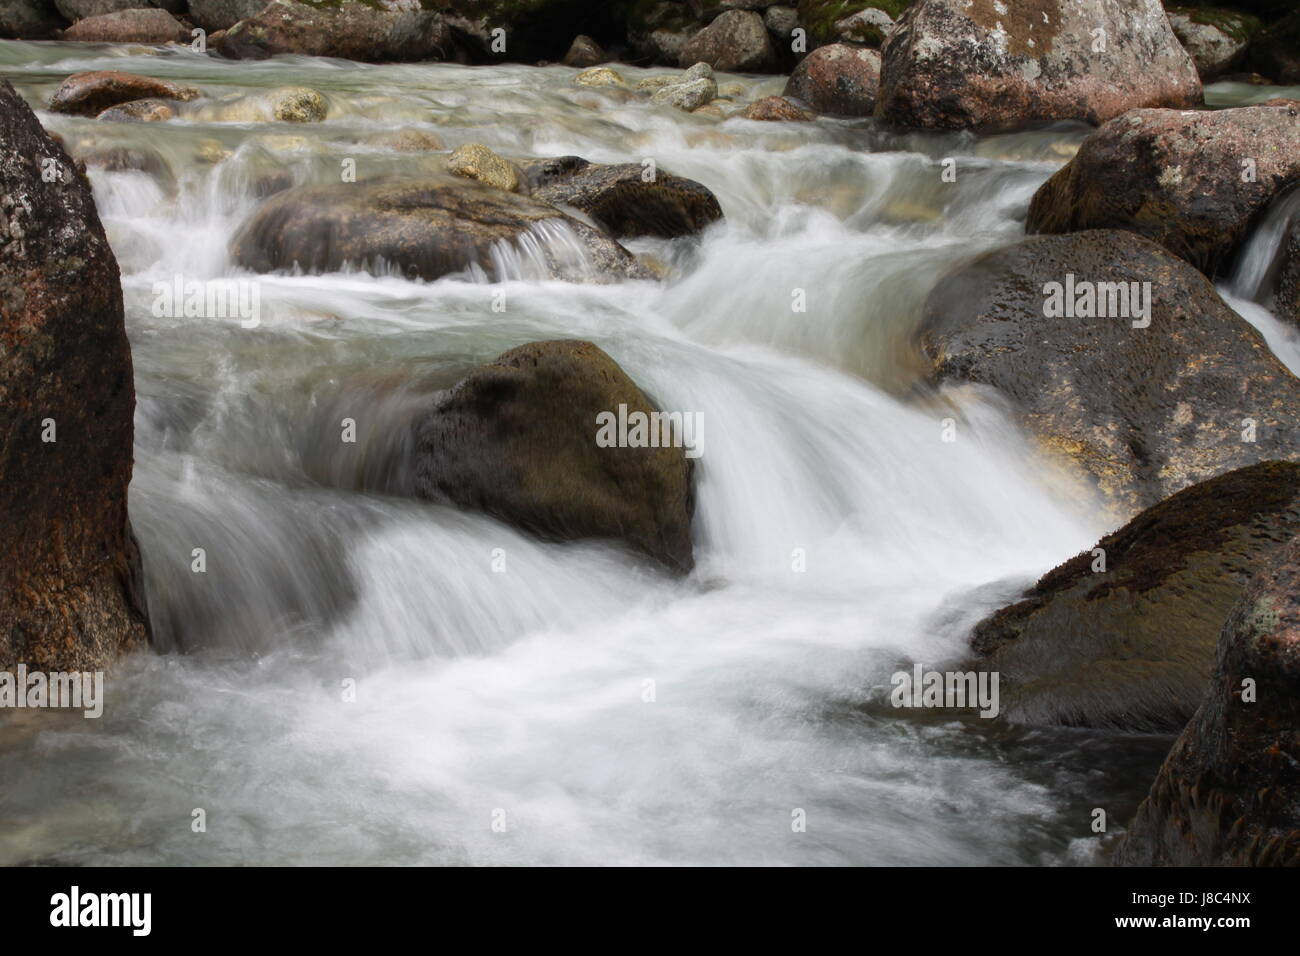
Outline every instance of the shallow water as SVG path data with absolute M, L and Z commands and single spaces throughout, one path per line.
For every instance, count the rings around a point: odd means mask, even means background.
M 311 126 L 223 121 L 231 104 L 199 103 L 169 124 L 115 124 L 41 114 L 76 153 L 121 145 L 157 151 L 157 173 L 91 171 L 97 202 L 122 268 L 138 393 L 131 515 L 143 552 L 157 642 L 173 654 L 133 656 L 112 677 L 103 719 L 48 715 L 0 718 L 0 863 L 503 863 L 1058 864 L 1093 859 L 1092 807 L 1126 820 L 1145 791 L 1169 739 L 1076 732 L 1019 731 L 882 707 L 892 672 L 916 659 L 933 668 L 960 661 L 969 624 L 1107 530 L 1095 502 L 1047 473 L 994 402 L 968 389 L 935 396 L 922 387 L 912 336 L 927 291 L 948 267 L 1020 236 L 1029 197 L 1087 133 L 1075 126 L 1010 136 L 886 135 L 865 121 L 786 125 L 713 120 L 575 87 L 567 67 L 372 66 L 296 58 L 234 64 L 182 52 L 0 43 L 0 67 L 38 108 L 68 72 L 110 67 L 181 80 L 219 98 L 301 83 L 327 95 L 331 119 Z M 226 249 L 266 177 L 289 172 L 296 183 L 337 181 L 341 162 L 355 159 L 359 177 L 434 169 L 442 154 L 397 153 L 373 139 L 399 127 L 437 134 L 448 148 L 478 140 L 513 158 L 575 154 L 600 162 L 654 162 L 713 188 L 728 218 L 700 239 L 630 243 L 672 267 L 667 281 L 596 285 L 538 279 L 523 255 L 500 287 L 471 275 L 428 283 L 357 273 L 258 277 L 262 322 L 154 316 L 154 282 L 241 278 Z M 701 413 L 707 425 L 694 530 L 697 570 L 681 580 L 610 544 L 542 544 L 488 518 L 403 498 L 403 427 L 434 392 L 512 345 L 555 337 L 591 339 L 666 408 Z M 782 78 L 724 77 L 750 99 L 780 91 Z M 358 444 L 339 443 L 342 419 L 356 419 Z M 207 833 L 191 832 L 193 809 L 207 811 Z M 207 572 L 192 573 L 192 549 L 205 549 Z M 942 182 L 944 159 L 956 158 L 957 182 Z M 958 440 L 940 440 L 949 417 Z

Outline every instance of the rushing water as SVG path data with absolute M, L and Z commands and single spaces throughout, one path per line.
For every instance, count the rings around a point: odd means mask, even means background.
M 976 392 L 929 393 L 911 339 L 925 294 L 947 267 L 1020 235 L 1029 196 L 1083 138 L 1080 126 L 1000 137 L 882 134 L 869 121 L 765 124 L 691 116 L 640 99 L 579 89 L 565 67 L 372 66 L 295 58 L 236 65 L 184 52 L 0 43 L 0 67 L 38 108 L 68 72 L 115 67 L 185 81 L 229 102 L 199 103 L 171 124 L 117 124 L 41 114 L 76 153 L 123 146 L 156 151 L 153 172 L 91 170 L 97 203 L 122 268 L 138 393 L 131 516 L 142 547 L 158 644 L 175 653 L 134 655 L 111 676 L 104 718 L 8 716 L 0 742 L 0 863 L 669 863 L 1048 864 L 1092 859 L 1091 808 L 1125 820 L 1143 794 L 1169 739 L 1067 731 L 1024 731 L 888 708 L 889 675 L 914 659 L 935 667 L 960 660 L 969 624 L 1105 531 L 1095 502 L 1044 469 L 996 405 Z M 355 159 L 360 178 L 435 168 L 442 154 L 395 152 L 377 137 L 396 129 L 432 132 L 449 147 L 476 140 L 515 158 L 576 153 L 596 162 L 655 162 L 714 189 L 728 218 L 699 240 L 632 242 L 673 269 L 664 283 L 582 284 L 536 279 L 524 254 L 512 259 L 505 314 L 492 311 L 494 287 L 471 275 L 427 284 L 359 273 L 261 278 L 261 324 L 153 315 L 154 282 L 241 277 L 226 249 L 268 177 L 337 182 L 342 159 Z M 697 570 L 681 580 L 610 544 L 541 544 L 491 519 L 402 497 L 402 429 L 432 393 L 507 347 L 560 336 L 596 341 L 665 407 L 702 413 L 707 426 L 694 529 Z M 307 84 L 328 96 L 330 120 L 309 126 L 230 121 L 260 90 Z M 723 77 L 751 98 L 781 91 L 782 78 Z M 339 443 L 340 420 L 357 420 L 357 445 Z M 192 549 L 206 549 L 207 573 L 191 572 Z M 956 419 L 958 441 L 941 441 L 943 419 Z M 957 182 L 941 181 L 946 157 L 957 158 Z M 207 832 L 191 832 L 193 809 L 206 810 Z M 806 812 L 807 832 L 792 831 L 793 811 Z

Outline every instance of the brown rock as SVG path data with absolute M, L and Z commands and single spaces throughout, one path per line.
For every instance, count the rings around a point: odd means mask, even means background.
M 118 268 L 94 207 L 88 181 L 6 81 L 0 79 L 0 151 L 19 160 L 0 165 L 0 670 L 12 671 L 17 663 L 48 671 L 101 669 L 121 651 L 145 643 L 148 634 L 139 560 L 127 515 L 127 489 L 132 473 L 134 386 Z M 46 182 L 46 169 L 59 171 L 56 181 Z
M 175 109 L 168 101 L 157 99 L 133 100 L 110 108 L 99 114 L 98 119 L 112 121 L 158 122 L 174 119 L 176 115 Z
M 839 44 L 830 44 L 813 51 L 798 64 L 785 87 L 784 95 L 805 103 L 817 112 L 835 116 L 864 117 L 874 114 L 880 78 L 881 55 L 875 50 Z
M 69 41 L 108 43 L 135 43 L 150 44 L 187 43 L 191 40 L 190 31 L 165 10 L 149 8 L 145 9 L 129 9 L 80 20 L 64 31 L 62 39 Z
M 366 62 L 443 60 L 453 52 L 451 30 L 440 13 L 423 9 L 419 4 L 386 9 L 354 0 L 341 0 L 328 5 L 316 6 L 285 0 L 276 0 L 260 12 L 230 27 L 215 48 L 221 55 L 231 58 L 261 59 L 277 54 L 293 54 L 334 57 Z
M 574 40 L 562 61 L 564 65 L 577 68 L 586 68 L 599 65 L 608 61 L 609 57 L 600 45 L 590 37 L 583 35 L 578 35 Z
M 197 89 L 145 76 L 115 71 L 97 71 L 74 74 L 64 81 L 52 96 L 49 107 L 52 112 L 89 116 L 96 116 L 111 107 L 131 101 L 151 98 L 187 101 L 196 99 L 202 95 Z
M 783 96 L 768 96 L 760 99 L 752 103 L 740 114 L 742 118 L 751 120 L 779 122 L 784 121 L 810 121 L 813 117 Z

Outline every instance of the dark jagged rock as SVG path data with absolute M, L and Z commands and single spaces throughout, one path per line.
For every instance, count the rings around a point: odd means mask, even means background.
M 197 89 L 145 76 L 115 71 L 95 71 L 74 74 L 66 79 L 53 94 L 49 105 L 50 111 L 86 116 L 95 116 L 112 107 L 135 100 L 154 99 L 189 101 L 199 98 L 201 94 Z
M 971 645 L 983 655 L 982 667 L 1001 673 L 1001 715 L 1015 723 L 1113 728 L 1131 732 L 1178 732 L 1199 705 L 1210 676 L 1221 626 L 1253 574 L 1267 565 L 1276 551 L 1300 533 L 1300 463 L 1268 462 L 1224 474 L 1186 489 L 1147 510 L 1096 545 L 1045 575 L 1019 602 L 997 612 L 976 627 Z
M 539 200 L 451 177 L 301 187 L 283 192 L 261 205 L 233 239 L 232 253 L 237 263 L 258 272 L 300 268 L 307 272 L 334 272 L 349 264 L 371 268 L 382 262 L 411 277 L 432 280 L 477 265 L 493 276 L 496 268 L 492 253 L 499 242 L 513 243 L 535 226 L 567 226 L 585 248 L 592 266 L 603 278 L 649 278 L 649 273 L 616 241 Z M 564 262 L 550 263 L 558 277 L 578 278 Z
M 1121 520 L 1196 482 L 1263 460 L 1300 458 L 1300 383 L 1272 354 L 1257 331 L 1230 309 L 1203 275 L 1159 246 L 1128 231 L 1098 230 L 1061 236 L 1037 237 L 983 256 L 939 282 L 926 303 L 920 339 L 939 382 L 976 383 L 993 388 L 1007 400 L 1044 453 L 1088 474 Z M 1103 288 L 1099 307 L 1109 318 L 1047 314 L 1050 283 L 1066 284 L 1070 275 L 1076 284 L 1075 304 L 1086 283 L 1138 283 L 1124 287 L 1131 293 L 1150 290 L 1149 327 L 1137 328 L 1121 312 L 1125 302 Z
M 127 516 L 127 490 L 132 471 L 134 391 L 132 363 L 125 330 L 119 271 L 94 206 L 89 182 L 7 82 L 0 79 L 0 150 L 13 160 L 0 165 L 0 669 L 12 671 L 17 663 L 49 671 L 102 669 L 118 652 L 145 643 L 148 633 L 139 559 Z
M 1176 742 L 1116 852 L 1115 861 L 1121 865 L 1224 866 L 1300 866 L 1300 682 L 1300 543 L 1298 539 L 1280 551 L 1249 585 L 1224 624 L 1211 684 L 1198 710 Z M 1247 680 L 1254 688 L 1246 700 Z
M 831 44 L 817 49 L 802 60 L 792 73 L 783 94 L 805 103 L 817 112 L 837 116 L 864 117 L 873 115 L 880 81 L 881 57 L 875 50 L 839 44 Z
M 603 48 L 593 39 L 583 35 L 576 37 L 562 60 L 564 65 L 577 68 L 588 68 L 607 62 L 610 58 Z
M 1300 101 L 1273 101 L 1278 105 L 1263 105 L 1192 114 L 1170 110 L 1135 110 L 1106 124 L 1086 139 L 1075 157 L 1038 190 L 1031 204 L 1026 230 L 1035 233 L 1058 233 L 1101 228 L 1122 228 L 1145 235 L 1210 274 L 1217 272 L 1244 241 L 1261 213 L 1286 186 L 1300 180 Z
M 1202 103 L 1202 88 L 1193 62 L 1174 35 L 1160 0 L 1016 0 L 915 0 L 885 41 L 877 116 L 893 126 L 997 131 L 1013 130 L 1037 123 L 1072 119 L 1097 125 L 1137 107 L 1193 107 Z
M 669 238 L 697 234 L 723 216 L 713 192 L 697 182 L 657 170 L 652 181 L 644 181 L 645 168 L 638 164 L 594 165 L 578 157 L 562 157 L 528 163 L 522 169 L 524 180 L 533 196 L 553 205 L 575 208 L 592 218 L 616 237 L 623 238 L 651 235 Z
M 1289 85 L 1300 84 L 1300 9 L 1296 9 L 1283 19 L 1256 34 L 1247 49 L 1245 57 L 1246 69 L 1260 73 L 1276 82 Z
M 260 12 L 234 25 L 212 43 L 222 56 L 239 59 L 261 59 L 280 53 L 334 57 L 364 62 L 447 60 L 452 52 L 451 32 L 443 16 L 416 3 L 386 8 L 358 0 L 274 0 Z
M 151 44 L 184 43 L 190 40 L 190 31 L 173 16 L 165 10 L 151 8 L 147 9 L 129 9 L 80 20 L 64 31 L 63 39 L 69 41 L 107 43 L 136 43 Z
M 681 447 L 640 448 L 600 447 L 597 443 L 597 415 L 626 405 L 629 412 L 655 412 L 654 405 L 608 354 L 587 341 L 553 341 L 528 344 L 511 350 L 478 369 L 440 397 L 416 430 L 416 491 L 421 497 L 481 510 L 539 536 L 554 540 L 608 538 L 621 540 L 680 572 L 693 566 L 690 527 L 694 506 L 692 482 L 693 464 Z
M 57 10 L 52 0 L 5 0 L 0 6 L 0 38 L 31 40 L 43 40 L 55 38 L 62 27 L 66 25 L 66 21 Z

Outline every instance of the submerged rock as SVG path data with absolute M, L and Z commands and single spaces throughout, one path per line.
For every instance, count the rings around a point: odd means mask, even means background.
M 118 268 L 94 206 L 89 182 L 61 147 L 51 139 L 8 82 L 0 79 L 0 152 L 27 160 L 0 164 L 0 435 L 0 670 L 12 671 L 19 662 L 43 671 L 102 670 L 118 653 L 147 641 L 148 629 L 139 560 L 127 513 L 127 491 L 132 471 L 134 385 Z M 46 182 L 45 170 L 56 170 L 59 178 Z
M 1254 578 L 1224 623 L 1211 683 L 1197 711 L 1176 742 L 1116 852 L 1115 861 L 1121 865 L 1222 866 L 1300 866 L 1300 636 L 1300 538 L 1276 554 L 1272 562 Z
M 440 13 L 423 9 L 422 3 L 393 4 L 391 9 L 356 0 L 334 0 L 309 4 L 290 0 L 274 0 L 258 13 L 231 26 L 213 45 L 224 57 L 258 59 L 280 54 L 335 57 L 365 62 L 442 60 L 452 53 L 452 37 L 447 23 Z
M 1034 123 L 1076 119 L 1097 125 L 1137 107 L 1190 107 L 1202 104 L 1201 84 L 1192 60 L 1175 37 L 1159 0 L 1021 0 L 1005 4 L 997 0 L 915 0 L 885 42 L 877 116 L 894 126 L 1002 131 L 1019 129 Z
M 135 100 L 152 99 L 191 101 L 202 96 L 197 89 L 145 76 L 115 71 L 94 71 L 74 74 L 63 81 L 51 98 L 49 107 L 52 112 L 89 116 L 96 116 L 108 108 Z
M 348 265 L 375 270 L 383 267 L 396 268 L 409 277 L 431 280 L 477 266 L 494 276 L 498 267 L 494 255 L 501 243 L 513 243 L 540 228 L 567 229 L 585 253 L 586 264 L 558 261 L 548 252 L 548 265 L 557 277 L 581 279 L 587 266 L 606 279 L 650 277 L 629 252 L 608 236 L 540 201 L 476 183 L 448 178 L 419 180 L 389 180 L 300 187 L 280 193 L 259 206 L 232 241 L 232 256 L 239 265 L 257 272 L 299 268 L 306 272 L 335 272 Z
M 686 42 L 680 54 L 679 62 L 683 67 L 700 62 L 708 63 L 713 69 L 728 72 L 765 72 L 776 68 L 776 54 L 762 16 L 752 11 L 744 10 L 728 10 L 720 15 Z
M 1026 228 L 1031 233 L 1058 233 L 1101 228 L 1123 228 L 1148 237 L 1209 274 L 1219 272 L 1245 239 L 1263 211 L 1286 186 L 1300 180 L 1300 102 L 1279 100 L 1279 104 L 1192 113 L 1168 110 L 1135 110 L 1108 123 L 1085 139 L 1076 156 L 1037 191 L 1031 204 Z
M 1088 550 L 1045 575 L 1019 602 L 997 612 L 974 629 L 971 645 L 983 655 L 982 667 L 1001 674 L 1001 708 L 1004 718 L 1017 723 L 1115 728 L 1129 732 L 1178 732 L 1199 705 L 1209 680 L 1222 624 L 1253 575 L 1269 563 L 1276 551 L 1300 533 L 1300 463 L 1266 462 L 1222 475 L 1185 489 L 1147 510 Z
M 64 31 L 62 39 L 69 41 L 107 43 L 136 43 L 149 44 L 188 43 L 191 38 L 190 31 L 166 10 L 151 9 L 130 9 L 81 19 Z
M 448 171 L 454 175 L 478 181 L 489 186 L 511 192 L 518 192 L 520 186 L 518 170 L 515 166 L 482 144 L 470 143 L 458 147 L 447 159 Z
M 613 69 L 606 67 L 595 67 L 585 70 L 574 77 L 574 84 L 594 88 L 607 87 L 625 88 L 627 84 L 623 76 Z
M 1300 458 L 1300 383 L 1272 353 L 1258 332 L 1228 307 L 1200 273 L 1159 246 L 1128 231 L 1099 230 L 1061 236 L 1037 237 L 985 255 L 940 281 L 926 303 L 920 338 L 937 382 L 980 384 L 998 391 L 1045 454 L 1090 477 L 1121 521 L 1192 484 L 1259 461 Z
M 597 441 L 597 416 L 625 407 L 629 413 L 658 411 L 652 402 L 607 354 L 588 341 L 553 341 L 528 344 L 511 350 L 471 374 L 441 396 L 416 428 L 416 492 L 422 497 L 483 511 L 539 536 L 562 541 L 590 538 L 618 539 L 680 572 L 693 567 L 690 526 L 694 508 L 693 463 L 682 447 L 602 447 Z
M 156 99 L 144 99 L 131 101 L 108 109 L 98 115 L 97 119 L 111 121 L 154 122 L 167 121 L 175 118 L 176 112 L 172 104 L 166 100 Z
M 802 60 L 790 76 L 783 95 L 805 103 L 819 113 L 850 117 L 865 117 L 874 114 L 880 79 L 881 55 L 874 50 L 840 44 L 832 44 L 815 50 Z
M 594 165 L 579 157 L 563 157 L 527 163 L 522 170 L 532 196 L 554 205 L 574 208 L 589 216 L 616 237 L 623 238 L 651 235 L 669 238 L 696 234 L 723 216 L 714 194 L 700 183 L 657 170 L 650 181 L 646 181 L 646 168 L 639 164 Z

